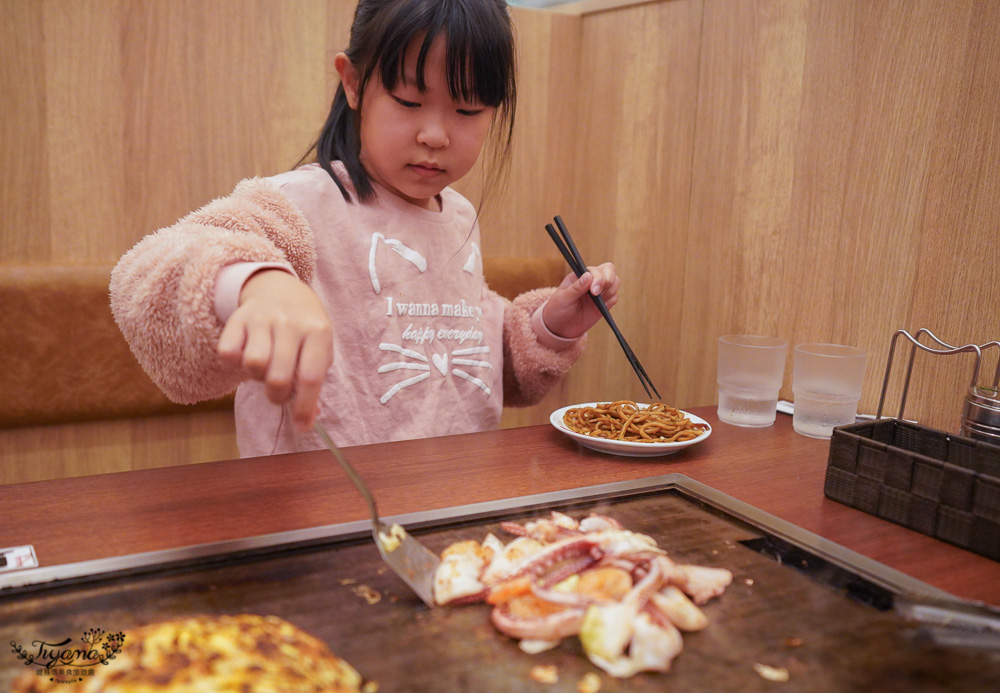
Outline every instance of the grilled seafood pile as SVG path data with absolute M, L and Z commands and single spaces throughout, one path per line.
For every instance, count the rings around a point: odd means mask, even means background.
M 724 569 L 674 563 L 650 536 L 629 531 L 613 518 L 593 513 L 579 521 L 565 514 L 552 511 L 551 516 L 523 523 L 505 522 L 500 527 L 515 538 L 505 544 L 491 532 L 480 542 L 473 540 L 460 541 L 446 548 L 434 578 L 435 601 L 443 606 L 485 602 L 492 605 L 491 621 L 499 631 L 520 641 L 521 650 L 534 654 L 556 646 L 565 638 L 578 636 L 589 660 L 612 676 L 625 679 L 641 671 L 666 671 L 683 647 L 681 631 L 698 631 L 709 623 L 699 605 L 721 594 L 732 581 L 732 573 Z

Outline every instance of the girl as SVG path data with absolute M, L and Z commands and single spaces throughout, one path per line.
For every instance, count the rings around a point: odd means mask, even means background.
M 317 416 L 339 444 L 350 445 L 478 431 L 497 427 L 502 406 L 536 403 L 580 356 L 586 331 L 600 319 L 588 292 L 614 306 L 620 282 L 611 263 L 595 267 L 578 279 L 570 274 L 558 288 L 532 291 L 510 302 L 490 291 L 483 281 L 476 209 L 448 186 L 472 169 L 490 132 L 507 162 L 515 105 L 514 44 L 505 0 L 361 0 L 356 10 L 348 49 L 334 58 L 341 80 L 328 118 L 314 146 L 315 162 L 271 178 L 243 180 L 232 193 L 143 239 L 120 260 L 111 277 L 111 299 L 114 316 L 144 369 L 170 398 L 184 404 L 221 396 L 236 387 L 237 437 L 243 457 L 323 447 L 309 427 Z

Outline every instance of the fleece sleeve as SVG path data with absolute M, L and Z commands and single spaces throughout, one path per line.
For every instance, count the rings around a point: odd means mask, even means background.
M 302 213 L 269 181 L 255 178 L 242 181 L 230 196 L 215 200 L 172 225 L 145 237 L 122 257 L 111 274 L 110 295 L 112 314 L 143 369 L 171 400 L 185 405 L 231 393 L 242 379 L 239 369 L 225 366 L 215 351 L 224 324 L 214 312 L 215 280 L 221 268 L 240 261 L 289 264 L 303 281 L 309 281 L 315 270 L 315 252 L 312 233 Z
M 557 383 L 577 360 L 585 348 L 586 336 L 567 343 L 565 348 L 555 349 L 541 343 L 533 322 L 533 316 L 555 290 L 554 288 L 534 290 L 520 295 L 506 306 L 504 318 L 504 406 L 529 406 L 541 400 L 551 387 Z

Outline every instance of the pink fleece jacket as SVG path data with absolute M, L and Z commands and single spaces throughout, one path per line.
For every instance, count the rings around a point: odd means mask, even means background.
M 510 302 L 490 290 L 484 283 L 475 208 L 457 192 L 447 188 L 440 194 L 441 212 L 432 212 L 412 205 L 378 187 L 372 204 L 346 203 L 330 176 L 315 164 L 270 178 L 245 180 L 229 195 L 144 238 L 121 259 L 111 275 L 112 313 L 141 365 L 170 399 L 185 404 L 222 396 L 237 387 L 236 408 L 238 443 L 243 457 L 322 448 L 316 435 L 295 433 L 288 409 L 269 402 L 262 384 L 221 363 L 216 351 L 223 324 L 215 309 L 217 277 L 222 269 L 240 262 L 280 263 L 314 287 L 334 324 L 334 359 L 321 395 L 320 418 L 338 445 L 350 445 L 481 431 L 497 427 L 502 407 L 536 403 L 579 357 L 586 340 L 563 341 L 546 334 L 539 311 L 553 289 L 531 291 Z

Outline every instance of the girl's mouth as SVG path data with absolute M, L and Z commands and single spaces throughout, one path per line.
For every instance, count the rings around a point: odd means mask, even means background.
M 420 163 L 418 164 L 410 164 L 409 167 L 419 176 L 423 178 L 432 178 L 444 172 L 445 170 L 433 164 L 427 163 Z

